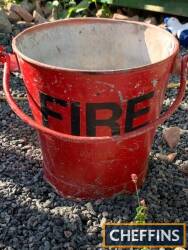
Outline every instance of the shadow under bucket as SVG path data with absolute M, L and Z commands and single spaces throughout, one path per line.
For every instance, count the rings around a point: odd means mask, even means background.
M 183 97 L 186 81 L 185 76 L 187 57 L 182 59 L 181 82 L 180 89 L 175 101 L 166 113 L 160 116 L 161 109 L 169 76 L 173 66 L 175 58 L 178 52 L 178 42 L 170 33 L 155 26 L 134 22 L 118 21 L 107 19 L 84 18 L 58 21 L 53 23 L 47 23 L 30 28 L 19 34 L 13 41 L 13 49 L 17 57 L 27 92 L 28 99 L 34 120 L 22 112 L 11 97 L 9 87 L 9 77 L 10 61 L 7 55 L 4 73 L 4 88 L 9 104 L 19 117 L 30 125 L 38 130 L 43 159 L 44 173 L 46 179 L 61 195 L 69 197 L 94 199 L 98 198 L 109 197 L 120 192 L 134 192 L 134 186 L 131 181 L 131 173 L 137 174 L 139 186 L 143 183 L 147 170 L 149 153 L 152 145 L 156 127 L 171 115 L 178 106 Z

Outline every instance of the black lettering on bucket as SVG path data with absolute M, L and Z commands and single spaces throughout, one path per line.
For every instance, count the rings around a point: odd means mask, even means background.
M 110 128 L 112 136 L 116 135 L 120 135 L 120 125 L 117 120 L 122 116 L 122 110 L 120 105 L 116 103 L 110 102 L 105 103 L 86 103 L 86 135 L 89 136 L 93 136 L 93 137 L 97 136 L 97 127 L 101 126 Z M 41 110 L 43 123 L 44 126 L 48 127 L 48 117 L 50 116 L 56 118 L 54 119 L 62 120 L 63 118 L 61 114 L 50 109 L 47 104 L 49 102 L 66 107 L 70 104 L 71 110 L 70 118 L 71 126 L 71 134 L 79 136 L 80 132 L 81 115 L 80 102 L 70 102 L 47 95 L 43 93 L 40 93 Z M 149 122 L 145 122 L 139 126 L 133 127 L 134 119 L 145 114 L 149 112 L 150 108 L 149 106 L 143 108 L 137 111 L 135 111 L 136 104 L 140 103 L 146 100 L 148 100 L 154 96 L 154 92 L 151 92 L 144 95 L 128 100 L 127 107 L 124 132 L 126 133 L 137 129 L 147 124 Z M 112 113 L 109 118 L 103 118 L 97 119 L 97 110 L 108 110 Z
M 154 96 L 154 92 L 151 92 L 141 96 L 131 99 L 132 100 L 128 100 L 127 105 L 126 119 L 125 126 L 125 132 L 129 132 L 137 129 L 141 127 L 142 127 L 148 123 L 147 121 L 139 126 L 133 127 L 133 122 L 134 118 L 136 118 L 140 116 L 149 112 L 150 108 L 149 106 L 139 110 L 135 112 L 135 108 L 136 104 L 140 103 L 141 102 L 149 99 L 153 97 Z
M 111 128 L 112 134 L 113 135 L 119 135 L 120 133 L 120 126 L 117 122 L 117 121 L 120 117 L 122 113 L 121 107 L 118 104 L 114 103 L 87 103 L 86 106 L 86 127 L 87 133 L 86 131 L 87 136 L 96 136 L 96 127 L 99 126 L 106 126 Z M 112 115 L 109 119 L 101 120 L 97 120 L 96 117 L 96 111 L 103 109 L 108 109 L 112 111 Z
M 51 116 L 57 119 L 61 120 L 63 119 L 61 115 L 61 114 L 58 113 L 49 109 L 47 106 L 47 102 L 51 102 L 64 107 L 67 107 L 68 103 L 69 102 L 59 99 L 58 99 L 54 97 L 49 96 L 43 93 L 40 93 L 41 110 L 43 123 L 44 126 L 48 127 L 48 116 Z
M 71 133 L 72 135 L 76 135 L 79 136 L 80 134 L 80 103 L 78 102 L 72 102 L 71 105 Z

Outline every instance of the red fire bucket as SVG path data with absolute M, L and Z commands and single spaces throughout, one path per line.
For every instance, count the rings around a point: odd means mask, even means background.
M 165 114 L 160 115 L 168 79 L 178 52 L 178 42 L 170 33 L 155 26 L 136 22 L 129 22 L 106 19 L 85 18 L 83 19 L 71 19 L 38 25 L 24 31 L 15 37 L 13 41 L 13 50 L 17 57 L 27 92 L 29 104 L 33 115 L 33 119 L 24 114 L 12 99 L 9 88 L 10 58 L 6 55 L 4 74 L 4 88 L 8 103 L 18 116 L 38 131 L 43 158 L 44 174 L 46 180 L 62 195 L 67 197 L 96 199 L 97 198 L 108 197 L 121 192 L 134 192 L 134 187 L 131 181 L 131 173 L 137 174 L 139 186 L 143 183 L 147 172 L 148 158 L 155 132 L 156 127 L 173 113 L 183 98 L 186 82 L 186 72 L 187 57 L 182 58 L 181 71 L 181 84 L 176 100 Z

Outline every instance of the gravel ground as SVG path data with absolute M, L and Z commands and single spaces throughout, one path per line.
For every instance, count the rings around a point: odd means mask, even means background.
M 47 183 L 42 179 L 41 159 L 41 155 L 35 131 L 23 123 L 10 109 L 6 102 L 1 100 L 0 103 L 0 127 L 1 131 L 0 136 L 0 186 L 0 249 L 4 249 L 9 250 L 14 249 L 19 250 L 34 249 L 38 250 L 77 249 L 100 249 L 101 237 L 100 221 L 127 222 L 132 220 L 135 214 L 136 200 L 136 196 L 120 195 L 112 199 L 104 200 L 76 202 L 59 197 Z M 148 176 L 144 185 L 140 192 L 140 197 L 145 199 L 149 208 L 148 221 L 153 222 L 188 222 L 188 177 L 178 169 L 188 158 L 188 117 L 187 113 L 188 109 L 188 90 L 186 96 L 182 104 L 175 114 L 164 124 L 158 128 L 151 154 Z M 176 125 L 183 129 L 180 142 L 174 150 L 178 155 L 173 163 L 167 163 L 156 158 L 156 153 L 162 152 L 167 153 L 172 152 L 167 145 L 163 142 L 161 135 L 163 128 Z M 24 96 L 23 88 L 19 74 L 14 74 L 11 78 L 14 96 Z M 165 103 L 166 107 L 172 101 L 176 93 L 176 89 L 169 89 Z M 10 37 L 0 34 L 0 43 L 5 45 L 10 52 Z M 2 78 L 2 71 L 0 68 L 0 95 L 3 95 L 1 82 Z M 27 112 L 28 108 L 24 101 L 19 101 L 20 104 Z M 177 82 L 178 78 L 172 76 L 172 81 Z

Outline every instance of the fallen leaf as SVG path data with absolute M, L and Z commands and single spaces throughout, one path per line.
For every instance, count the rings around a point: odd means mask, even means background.
M 163 129 L 163 137 L 166 142 L 171 149 L 175 147 L 178 143 L 180 139 L 180 128 L 178 127 L 172 127 L 168 128 L 167 127 L 164 131 Z

